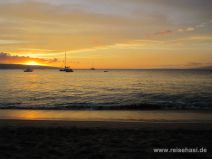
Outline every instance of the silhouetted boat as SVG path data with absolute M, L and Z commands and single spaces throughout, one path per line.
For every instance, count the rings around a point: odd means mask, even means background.
M 62 69 L 60 69 L 60 71 L 69 72 L 74 72 L 73 69 L 70 68 L 70 67 L 66 67 Z
M 25 69 L 24 72 L 31 72 L 35 71 L 31 68 L 29 67 Z
M 71 68 L 66 66 L 66 51 L 65 53 L 65 64 L 64 68 L 63 68 L 58 71 L 70 72 L 74 72 L 72 68 L 71 70 Z
M 108 71 L 104 70 L 106 71 L 103 72 L 110 72 Z

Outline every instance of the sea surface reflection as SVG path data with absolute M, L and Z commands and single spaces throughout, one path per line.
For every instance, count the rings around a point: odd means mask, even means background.
M 77 110 L 73 111 L 69 110 L 0 110 L 0 119 L 9 119 L 30 120 L 58 120 L 79 121 L 180 121 L 212 121 L 212 116 L 210 111 L 97 111 L 91 110 L 93 111 Z
M 111 70 L 105 74 L 102 69 L 93 71 L 89 70 L 77 70 L 73 73 L 66 73 L 55 70 L 36 70 L 32 73 L 26 73 L 21 70 L 0 70 L 0 108 L 48 108 L 67 109 L 75 107 L 75 108 L 88 106 L 93 108 L 101 106 L 108 107 L 124 106 L 141 105 L 141 106 L 147 104 L 160 106 L 163 108 L 169 107 L 173 108 L 180 108 L 199 109 L 211 108 L 212 104 L 212 74 L 206 70 Z

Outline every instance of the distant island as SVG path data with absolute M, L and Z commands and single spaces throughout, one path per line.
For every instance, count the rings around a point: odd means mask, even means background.
M 195 68 L 197 69 L 210 70 L 212 70 L 212 66 L 207 66 L 203 67 Z
M 31 68 L 36 69 L 58 69 L 58 67 L 45 66 L 37 65 L 30 65 L 16 64 L 0 64 L 0 69 L 25 69 L 30 66 Z
M 16 64 L 0 64 L 0 69 L 27 69 L 25 68 L 29 67 L 33 69 L 61 69 L 58 67 L 48 66 L 36 65 L 32 65 Z M 212 70 L 212 66 L 208 66 L 204 67 L 200 67 L 192 68 L 188 68 L 186 69 L 192 70 Z M 186 68 L 153 68 L 153 70 L 171 70 L 180 69 L 184 69 Z M 93 70 L 92 67 L 91 70 Z

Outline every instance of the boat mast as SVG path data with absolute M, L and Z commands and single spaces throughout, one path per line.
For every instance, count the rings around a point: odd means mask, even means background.
M 65 69 L 66 67 L 66 51 L 65 53 Z

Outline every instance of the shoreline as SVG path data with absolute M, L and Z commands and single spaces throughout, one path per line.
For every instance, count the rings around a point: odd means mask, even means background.
M 192 110 L 137 110 L 35 110 L 30 109 L 26 110 L 18 109 L 0 109 L 0 119 L 5 119 L 5 120 L 9 119 L 18 120 L 36 120 L 69 121 L 92 121 L 125 122 L 176 122 L 174 123 L 181 122 L 187 123 L 198 122 L 212 122 L 212 111 L 200 110 L 202 111 Z

